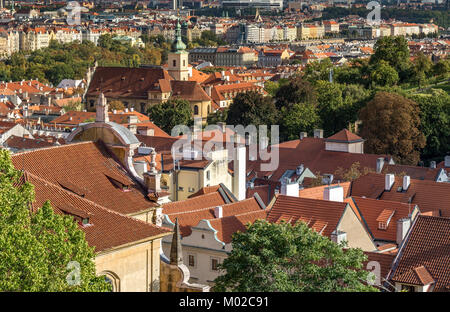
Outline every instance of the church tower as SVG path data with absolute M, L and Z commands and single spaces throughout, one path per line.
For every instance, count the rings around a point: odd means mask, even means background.
M 175 39 L 172 45 L 171 51 L 168 55 L 168 71 L 171 76 L 176 80 L 187 81 L 189 76 L 188 63 L 188 57 L 189 53 L 185 50 L 186 46 L 182 40 L 181 30 L 181 26 L 178 20 L 177 22 L 175 33 Z

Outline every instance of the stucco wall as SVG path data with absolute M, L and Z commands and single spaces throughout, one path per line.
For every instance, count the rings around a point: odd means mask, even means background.
M 347 236 L 348 246 L 354 248 L 360 248 L 364 251 L 375 251 L 376 247 L 371 238 L 361 223 L 352 209 L 347 205 L 339 224 L 337 228 L 338 230 L 346 232 Z
M 154 291 L 159 291 L 160 269 L 160 251 L 161 239 L 158 239 L 141 243 L 127 247 L 99 253 L 95 259 L 97 274 L 100 275 L 106 274 L 116 276 L 118 280 L 118 289 L 115 291 L 128 292 L 135 291 L 139 292 Z

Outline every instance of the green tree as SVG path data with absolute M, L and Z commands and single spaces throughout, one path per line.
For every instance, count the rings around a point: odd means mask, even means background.
M 306 65 L 304 72 L 303 78 L 313 83 L 319 80 L 329 80 L 329 73 L 332 68 L 333 70 L 333 65 L 330 59 L 326 58 L 320 61 L 315 61 Z
M 280 86 L 281 85 L 277 82 L 268 80 L 268 81 L 265 82 L 264 87 L 265 90 L 270 96 L 275 97 L 278 90 L 279 90 Z
M 426 145 L 422 152 L 422 157 L 426 159 L 441 158 L 445 156 L 450 150 L 450 95 L 446 92 L 442 90 L 434 90 L 429 94 L 415 94 L 410 98 L 418 104 L 420 108 L 421 129 L 426 138 Z
M 233 235 L 232 242 L 233 249 L 229 256 L 220 267 L 226 273 L 215 279 L 214 291 L 261 292 L 319 292 L 342 291 L 377 291 L 372 287 L 364 284 L 368 279 L 369 272 L 362 269 L 362 263 L 367 259 L 361 249 L 348 248 L 344 250 L 345 244 L 336 244 L 327 237 L 321 235 L 312 230 L 302 221 L 294 225 L 283 222 L 279 224 L 270 223 L 265 220 L 258 220 L 247 227 L 247 231 L 243 233 L 238 232 Z
M 448 59 L 442 59 L 437 62 L 433 67 L 433 71 L 435 75 L 440 76 L 447 77 L 450 73 L 450 59 L 446 58 Z
M 341 85 L 322 80 L 321 80 L 316 83 L 316 88 L 318 103 L 318 113 L 323 123 L 322 125 L 326 137 L 336 132 L 341 130 L 347 126 L 348 122 L 345 117 L 344 110 L 344 101 L 342 93 L 342 89 Z
M 40 292 L 83 291 L 105 291 L 110 290 L 110 286 L 103 277 L 95 275 L 94 248 L 88 246 L 84 234 L 72 217 L 55 214 L 48 201 L 34 213 L 30 209 L 30 204 L 34 199 L 33 185 L 23 180 L 22 173 L 14 168 L 8 151 L 0 149 L 0 253 L 1 257 L 0 266 L 0 291 L 36 291 Z M 77 286 L 75 279 L 71 286 L 67 281 L 73 269 L 68 264 L 72 261 L 76 261 L 80 266 L 80 282 Z
M 207 120 L 207 124 L 210 125 L 216 124 L 219 122 L 226 122 L 228 113 L 228 108 L 224 108 L 223 110 L 220 109 L 215 112 L 208 115 Z
M 125 109 L 125 107 L 122 101 L 118 100 L 113 100 L 107 104 L 109 104 L 109 111 L 111 112 L 115 110 L 120 111 Z
M 374 53 L 371 57 L 369 63 L 373 66 L 377 66 L 381 60 L 385 61 L 393 68 L 398 72 L 401 81 L 409 79 L 409 70 L 410 66 L 409 55 L 409 50 L 407 40 L 402 36 L 387 36 L 383 37 L 376 42 L 374 48 Z
M 283 107 L 289 107 L 295 104 L 300 103 L 307 103 L 313 105 L 317 105 L 317 97 L 316 92 L 314 88 L 311 83 L 301 78 L 300 76 L 296 75 L 290 79 L 288 83 L 281 85 L 281 86 L 276 94 L 276 105 L 277 109 L 281 109 Z
M 376 65 L 376 66 L 371 73 L 371 78 L 372 82 L 374 85 L 383 86 L 392 86 L 394 85 L 398 82 L 399 78 L 397 71 L 391 66 L 390 66 L 388 62 L 383 60 L 380 60 Z
M 369 153 L 380 154 L 387 154 L 392 155 L 397 163 L 412 165 L 416 165 L 420 158 L 420 151 L 425 145 L 425 137 L 420 130 L 420 109 L 417 103 L 398 94 L 385 92 L 378 92 L 372 100 L 360 111 L 360 118 L 362 121 L 361 136 L 366 139 L 365 146 L 365 151 Z
M 281 111 L 281 117 L 279 122 L 280 126 L 280 133 L 282 141 L 291 140 L 297 139 L 301 131 L 312 133 L 315 128 L 320 124 L 320 119 L 318 115 L 316 107 L 312 105 L 305 103 L 294 104 L 291 108 L 282 107 Z
M 153 122 L 167 133 L 171 133 L 173 128 L 177 125 L 185 125 L 189 126 L 192 122 L 192 109 L 189 101 L 183 99 L 173 98 L 165 102 L 149 107 L 147 113 L 148 111 L 149 116 Z
M 421 52 L 419 52 L 416 56 L 413 62 L 413 67 L 414 77 L 412 80 L 416 82 L 419 86 L 423 86 L 426 80 L 426 78 L 430 77 L 432 73 L 432 67 L 433 65 L 430 59 Z
M 229 107 L 226 122 L 231 125 L 241 125 L 245 126 L 249 125 L 253 125 L 257 126 L 262 125 L 270 125 L 275 124 L 278 117 L 277 111 L 270 96 L 263 97 L 260 93 L 252 91 L 253 92 L 241 93 L 237 94 L 232 103 Z

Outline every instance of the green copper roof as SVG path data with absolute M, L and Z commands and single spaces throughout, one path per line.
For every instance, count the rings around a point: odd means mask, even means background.
M 182 40 L 181 31 L 181 26 L 178 19 L 175 32 L 175 39 L 171 46 L 172 50 L 172 52 L 180 52 L 185 50 L 186 48 L 186 46 Z

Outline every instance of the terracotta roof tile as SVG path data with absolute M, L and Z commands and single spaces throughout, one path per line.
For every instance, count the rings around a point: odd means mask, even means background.
M 385 175 L 382 174 L 370 173 L 353 181 L 351 196 L 364 196 L 370 198 L 407 203 L 418 205 L 421 212 L 427 212 L 439 210 L 442 216 L 446 217 L 450 217 L 450 202 L 447 195 L 450 194 L 450 183 L 411 179 L 409 188 L 405 191 L 402 190 L 403 181 L 399 177 L 395 177 L 395 181 L 390 191 L 384 191 Z
M 78 225 L 86 234 L 86 238 L 90 246 L 94 246 L 96 252 L 98 252 L 145 239 L 166 234 L 170 234 L 170 230 L 165 228 L 156 226 L 112 211 L 89 200 L 74 194 L 48 181 L 46 181 L 28 172 L 25 172 L 26 181 L 34 185 L 35 194 L 35 200 L 32 206 L 35 211 L 41 207 L 48 200 L 49 200 L 55 212 L 63 214 L 65 210 L 76 215 L 83 214 L 89 217 L 89 225 L 86 226 Z
M 450 291 L 450 218 L 445 218 L 419 215 L 414 222 L 405 242 L 399 251 L 393 271 L 389 279 L 396 282 L 415 285 L 425 285 L 430 282 L 435 281 L 435 286 L 434 291 Z
M 166 214 L 173 222 L 177 217 L 180 226 L 181 236 L 189 236 L 192 232 L 191 228 L 199 223 L 203 219 L 207 220 L 215 218 L 214 209 L 217 206 L 222 206 L 222 217 L 227 217 L 254 211 L 260 211 L 262 208 L 255 198 L 247 199 L 237 202 L 226 204 L 214 204 L 205 208 L 198 208 L 205 203 L 201 200 L 216 193 L 212 193 L 193 198 L 193 199 L 188 199 L 184 201 L 174 203 L 182 203 L 178 209 L 165 210 L 167 204 L 163 206 L 163 213 Z M 183 207 L 183 202 L 186 202 L 189 201 L 189 205 L 187 207 Z M 193 206 L 193 200 L 197 203 L 202 203 L 197 206 Z
M 57 184 L 62 179 L 68 180 L 79 188 L 84 188 L 90 192 L 85 197 L 111 210 L 124 214 L 129 214 L 139 212 L 156 206 L 155 204 L 147 198 L 146 193 L 138 183 L 130 179 L 126 171 L 121 164 L 117 162 L 110 152 L 101 143 L 87 142 L 81 143 L 69 144 L 56 147 L 44 148 L 27 152 L 19 153 L 12 156 L 13 163 L 17 169 L 22 170 L 23 169 L 38 176 L 43 179 L 52 183 Z M 130 181 L 131 184 L 128 191 L 124 191 L 117 187 L 108 179 L 107 174 L 113 174 Z
M 348 203 L 335 202 L 320 200 L 288 196 L 281 195 L 277 195 L 276 199 L 269 211 L 267 219 L 270 222 L 276 222 L 281 216 L 290 217 L 292 218 L 291 222 L 295 223 L 300 219 L 304 220 L 306 219 L 310 221 L 309 226 L 312 227 L 318 221 L 317 227 L 321 227 L 323 231 L 322 234 L 329 237 L 336 228 L 342 215 Z M 327 226 L 323 229 L 324 223 Z

